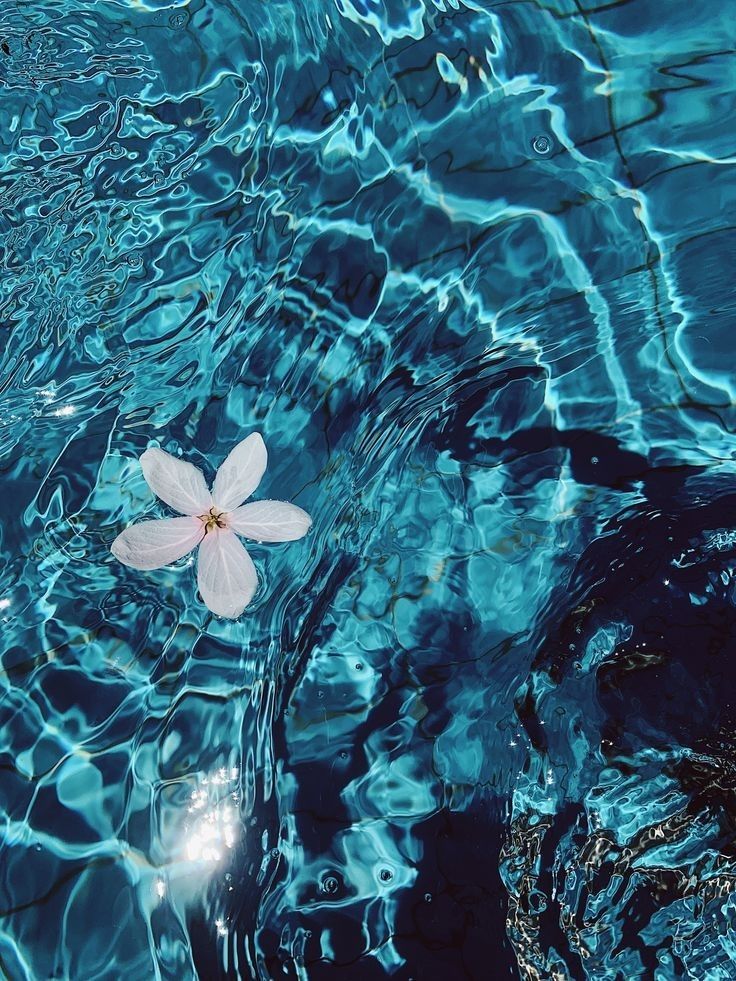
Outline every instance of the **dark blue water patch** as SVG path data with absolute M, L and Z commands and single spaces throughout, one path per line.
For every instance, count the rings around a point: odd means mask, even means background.
M 559 955 L 575 976 L 583 977 L 579 946 L 560 936 L 557 924 L 575 913 L 559 895 L 560 876 L 583 876 L 590 899 L 604 895 L 595 918 L 608 923 L 617 912 L 616 940 L 600 954 L 611 965 L 636 953 L 640 970 L 653 973 L 665 952 L 677 958 L 671 934 L 659 937 L 657 949 L 637 946 L 637 937 L 650 934 L 664 907 L 675 909 L 686 898 L 709 902 L 708 849 L 730 856 L 733 842 L 733 677 L 731 659 L 736 639 L 736 610 L 732 572 L 736 558 L 736 544 L 728 525 L 736 501 L 728 482 L 697 476 L 686 481 L 657 508 L 645 504 L 626 510 L 606 525 L 578 561 L 565 594 L 554 600 L 556 626 L 537 637 L 538 651 L 529 681 L 517 694 L 517 708 L 534 750 L 562 780 L 571 835 L 557 814 L 545 830 L 534 885 L 554 908 L 552 919 L 541 920 L 538 933 L 542 962 L 550 964 Z M 597 810 L 615 789 L 614 774 L 620 775 L 621 798 L 609 804 L 609 827 L 599 821 Z M 630 794 L 635 786 L 635 796 L 651 800 L 644 812 L 634 810 Z M 577 904 L 580 927 L 589 920 Z M 576 755 L 585 744 L 589 747 L 587 759 Z M 662 854 L 652 865 L 649 853 Z
M 366 319 L 374 313 L 380 301 L 381 288 L 386 275 L 386 258 L 376 252 L 372 242 L 331 233 L 316 241 L 311 251 L 304 258 L 299 271 L 300 277 L 305 280 L 309 299 L 319 308 L 335 303 L 345 308 L 345 316 Z
M 499 821 L 499 802 L 489 797 L 479 797 L 462 815 L 444 809 L 415 830 L 425 854 L 420 875 L 406 895 L 397 920 L 395 940 L 405 966 L 392 969 L 392 975 L 404 979 L 424 977 L 435 980 L 450 977 L 475 979 L 487 976 L 489 958 L 498 977 L 516 977 L 513 953 L 501 927 L 505 917 L 506 893 L 497 871 L 503 822 Z M 368 978 L 386 976 L 364 951 L 363 926 L 350 912 L 350 871 L 326 867 L 304 898 L 299 921 L 306 937 L 297 957 L 284 949 L 283 935 L 265 930 L 260 939 L 265 968 L 276 976 L 297 977 L 299 967 L 308 970 L 311 977 L 326 979 L 349 975 Z M 209 970 L 212 978 L 226 976 L 207 960 L 208 940 L 200 923 L 193 934 L 202 941 L 194 949 L 202 970 Z M 331 832 L 319 822 L 312 825 L 313 836 L 309 847 L 329 849 Z M 323 956 L 324 936 L 335 938 L 329 957 Z M 384 881 L 389 884 L 393 873 L 388 867 L 382 870 Z
M 516 967 L 510 944 L 499 926 L 505 918 L 507 899 L 498 871 L 503 822 L 502 818 L 503 804 L 489 796 L 479 794 L 462 814 L 441 811 L 417 829 L 425 854 L 421 875 L 415 881 L 397 925 L 399 938 L 398 948 L 410 966 L 406 976 L 440 978 L 445 977 L 482 978 L 491 962 L 496 977 L 515 977 Z

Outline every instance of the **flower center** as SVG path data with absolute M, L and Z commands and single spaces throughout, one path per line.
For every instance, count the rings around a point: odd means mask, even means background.
M 222 528 L 226 527 L 225 521 L 223 519 L 223 512 L 218 512 L 213 506 L 209 511 L 209 512 L 199 516 L 200 520 L 205 524 L 205 534 L 217 528 Z

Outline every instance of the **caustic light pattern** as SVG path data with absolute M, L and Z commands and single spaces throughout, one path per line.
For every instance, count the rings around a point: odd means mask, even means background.
M 152 978 L 329 981 L 542 979 L 731 981 L 736 975 L 736 532 L 734 297 L 734 11 L 719 0 L 1 0 L 0 30 L 0 974 L 13 980 L 148 981 Z M 202 477 L 234 449 L 238 459 L 209 490 Z M 257 432 L 270 452 L 255 500 L 244 501 L 265 459 Z

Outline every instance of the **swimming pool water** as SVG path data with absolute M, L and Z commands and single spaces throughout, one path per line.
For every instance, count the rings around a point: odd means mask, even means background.
M 734 481 L 734 66 L 732 9 L 722 2 L 551 0 L 189 0 L 6 0 L 0 7 L 0 457 L 3 478 L 0 589 L 0 973 L 14 979 L 490 979 L 736 978 L 735 906 L 736 488 Z M 264 434 L 271 461 L 257 496 L 295 501 L 315 519 L 307 539 L 252 549 L 262 585 L 238 622 L 215 619 L 198 599 L 191 557 L 149 574 L 123 568 L 108 552 L 113 539 L 133 519 L 167 514 L 145 485 L 137 459 L 150 444 L 181 454 L 211 474 L 231 447 L 252 430 Z

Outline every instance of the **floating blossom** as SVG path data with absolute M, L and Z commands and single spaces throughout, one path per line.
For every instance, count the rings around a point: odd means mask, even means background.
M 237 536 L 264 542 L 281 542 L 298 540 L 305 535 L 312 523 L 308 514 L 299 507 L 282 501 L 265 500 L 242 504 L 259 486 L 267 465 L 267 452 L 261 434 L 253 433 L 234 447 L 218 470 L 210 492 L 200 469 L 157 448 L 145 450 L 139 461 L 150 489 L 164 502 L 184 516 L 143 522 L 129 527 L 116 538 L 111 547 L 112 554 L 125 565 L 142 570 L 160 568 L 186 555 L 198 546 L 198 588 L 207 607 L 215 614 L 229 618 L 238 618 L 252 598 L 257 588 L 257 574 L 251 558 Z

